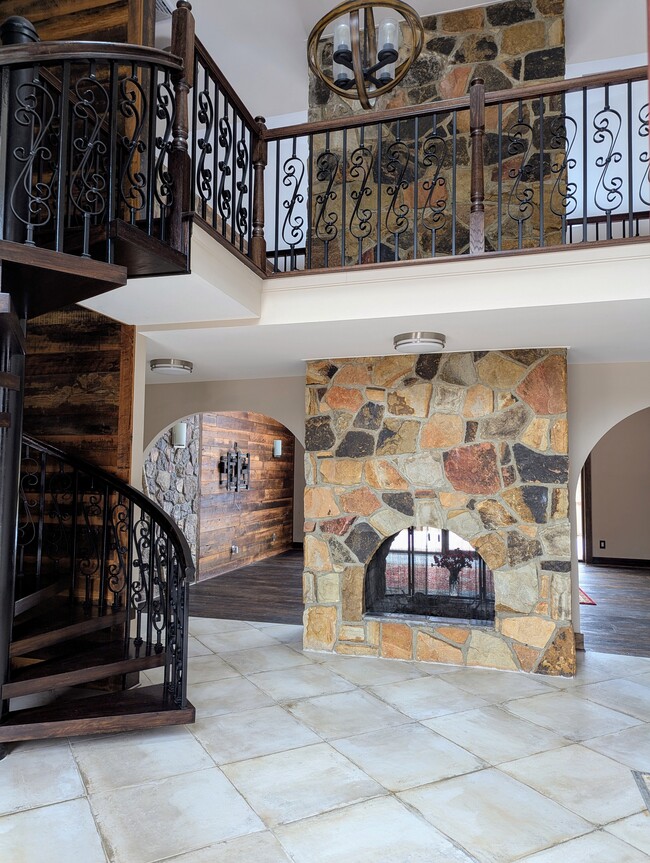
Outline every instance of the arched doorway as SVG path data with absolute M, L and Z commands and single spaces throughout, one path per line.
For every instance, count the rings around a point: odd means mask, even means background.
M 586 650 L 650 656 L 650 637 L 645 626 L 650 599 L 650 407 L 630 415 L 616 424 L 600 438 L 585 461 L 576 491 L 577 537 L 582 631 Z

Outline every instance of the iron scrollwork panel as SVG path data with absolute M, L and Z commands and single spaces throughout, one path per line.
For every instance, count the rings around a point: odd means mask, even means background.
M 519 103 L 517 117 L 507 130 L 507 156 L 516 158 L 517 164 L 508 171 L 508 177 L 514 181 L 510 190 L 507 206 L 508 217 L 517 225 L 519 248 L 523 243 L 523 226 L 532 217 L 535 207 L 534 199 L 535 193 L 532 183 L 534 178 L 534 168 L 531 158 L 533 147 L 533 126 L 525 119 L 522 101 Z
M 248 179 L 250 160 L 250 155 L 247 131 L 242 120 L 241 124 L 242 132 L 236 146 L 236 164 L 238 175 L 236 186 L 238 193 L 235 214 L 235 223 L 237 232 L 242 239 L 247 236 L 249 225 L 249 209 L 248 204 L 249 192 Z
M 169 72 L 167 69 L 162 79 L 156 83 L 156 116 L 162 125 L 155 139 L 156 158 L 154 171 L 155 181 L 154 196 L 160 212 L 161 222 L 161 238 L 164 237 L 165 221 L 170 212 L 174 202 L 174 179 L 169 170 L 169 157 L 172 147 L 172 136 L 176 113 L 174 91 Z
M 305 237 L 305 217 L 298 212 L 299 207 L 303 204 L 305 199 L 304 195 L 303 184 L 305 177 L 305 167 L 302 159 L 294 152 L 284 161 L 282 169 L 282 184 L 289 190 L 288 195 L 281 204 L 286 211 L 282 226 L 281 234 L 284 244 L 292 249 L 304 245 Z
M 604 152 L 596 157 L 595 164 L 601 171 L 594 193 L 594 204 L 598 210 L 609 215 L 623 204 L 623 179 L 620 175 L 612 174 L 614 166 L 621 162 L 622 154 L 617 145 L 622 126 L 622 118 L 620 112 L 612 107 L 609 100 L 609 88 L 605 86 L 605 100 L 603 108 L 596 113 L 593 120 L 593 142 L 598 145 L 603 145 Z
M 316 215 L 314 227 L 314 236 L 326 245 L 335 240 L 338 234 L 337 222 L 338 216 L 334 209 L 328 209 L 328 205 L 337 199 L 337 193 L 334 188 L 334 184 L 337 177 L 340 161 L 340 157 L 328 148 L 316 158 L 316 181 L 325 184 L 325 189 L 316 195 Z
M 639 199 L 650 208 L 650 157 L 648 151 L 648 146 L 646 142 L 640 153 L 639 160 L 643 169 L 639 189 Z M 640 110 L 638 116 L 639 125 L 638 134 L 641 139 L 649 137 L 649 105 L 647 102 Z
M 349 175 L 353 183 L 359 181 L 359 185 L 351 189 L 350 196 L 354 204 L 349 223 L 349 232 L 358 242 L 358 256 L 360 260 L 363 241 L 372 234 L 372 220 L 373 212 L 371 208 L 363 205 L 372 195 L 372 188 L 369 180 L 372 176 L 374 157 L 372 150 L 363 143 L 351 152 L 349 163 Z
M 147 149 L 145 128 L 149 114 L 149 107 L 145 88 L 140 80 L 138 69 L 134 66 L 129 74 L 120 79 L 119 84 L 118 109 L 124 123 L 124 131 L 120 139 L 122 160 L 119 189 L 121 201 L 130 222 L 134 225 L 138 215 L 146 209 L 148 191 L 146 173 L 143 169 L 143 159 Z
M 435 121 L 431 132 L 426 136 L 422 143 L 422 158 L 421 162 L 425 178 L 422 183 L 423 190 L 426 194 L 422 209 L 421 224 L 431 232 L 431 254 L 435 255 L 437 233 L 443 229 L 447 222 L 446 209 L 447 205 L 446 186 L 446 179 L 442 174 L 448 154 L 448 142 L 436 129 Z
M 411 147 L 405 142 L 398 139 L 389 145 L 385 151 L 386 160 L 385 173 L 391 179 L 386 188 L 389 204 L 385 220 L 386 230 L 393 235 L 396 246 L 399 242 L 398 237 L 408 229 L 410 208 L 407 204 L 399 200 L 400 193 L 408 189 L 409 183 L 406 177 L 411 160 Z M 398 258 L 398 251 L 396 247 L 396 259 Z

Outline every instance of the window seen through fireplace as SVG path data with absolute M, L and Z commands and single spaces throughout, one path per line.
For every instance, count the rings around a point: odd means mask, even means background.
M 482 558 L 469 543 L 450 531 L 433 527 L 415 528 L 411 527 L 386 540 L 378 550 L 368 566 L 366 577 L 366 611 L 371 613 L 421 615 L 483 622 L 494 620 L 494 589 L 493 576 Z

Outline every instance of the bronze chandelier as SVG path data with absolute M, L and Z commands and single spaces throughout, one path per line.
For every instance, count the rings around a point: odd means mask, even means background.
M 308 44 L 308 60 L 311 71 L 334 92 L 347 99 L 358 99 L 365 110 L 372 107 L 370 100 L 389 92 L 402 80 L 421 51 L 424 37 L 422 22 L 416 11 L 403 0 L 345 0 L 318 21 L 310 33 Z M 330 24 L 334 24 L 332 75 L 327 74 L 323 69 L 319 55 L 319 43 Z M 410 30 L 410 48 L 408 54 L 400 60 L 399 52 L 400 28 Z M 387 10 L 390 14 L 382 18 L 376 28 L 374 9 Z M 363 11 L 363 25 L 359 19 Z

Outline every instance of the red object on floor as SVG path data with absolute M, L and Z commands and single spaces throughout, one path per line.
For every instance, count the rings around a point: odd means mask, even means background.
M 579 603 L 586 605 L 597 605 L 597 603 L 585 592 L 579 587 L 579 597 L 580 595 Z

